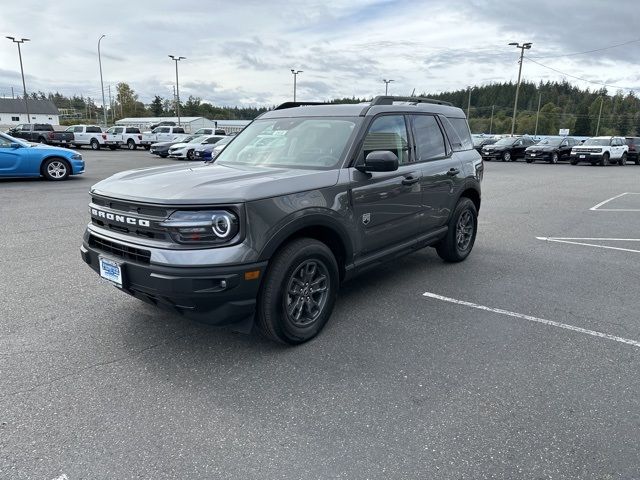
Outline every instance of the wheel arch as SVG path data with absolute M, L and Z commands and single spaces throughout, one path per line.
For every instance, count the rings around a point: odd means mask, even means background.
M 54 159 L 63 161 L 66 165 L 69 171 L 69 175 L 73 175 L 73 168 L 70 161 L 66 158 L 59 155 L 53 154 L 45 157 L 41 159 L 40 164 L 39 170 L 41 175 L 44 176 L 44 168 L 46 161 Z
M 481 204 L 481 197 L 480 192 L 477 187 L 470 185 L 466 185 L 465 190 L 461 193 L 460 198 L 469 198 L 474 204 L 478 213 L 479 213 Z

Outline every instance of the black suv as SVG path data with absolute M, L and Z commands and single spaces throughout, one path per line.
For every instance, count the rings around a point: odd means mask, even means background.
M 640 165 L 640 137 L 626 137 L 626 142 L 629 148 L 628 153 L 628 161 L 634 161 L 636 165 Z
M 506 162 L 515 161 L 519 158 L 525 158 L 525 149 L 535 144 L 534 140 L 527 136 L 522 137 L 506 137 L 502 138 L 492 145 L 487 145 L 482 147 L 481 152 L 482 158 L 489 161 L 493 159 L 500 159 Z
M 473 145 L 464 111 L 444 102 L 420 98 L 384 96 L 362 105 L 286 103 L 256 119 L 231 141 L 212 164 L 180 165 L 119 173 L 91 187 L 90 221 L 80 250 L 83 258 L 96 272 L 130 295 L 197 320 L 218 325 L 233 324 L 237 330 L 248 331 L 255 323 L 262 333 L 274 340 L 297 345 L 315 336 L 330 318 L 340 283 L 384 261 L 433 245 L 440 257 L 449 262 L 463 261 L 471 251 L 476 237 L 483 163 Z

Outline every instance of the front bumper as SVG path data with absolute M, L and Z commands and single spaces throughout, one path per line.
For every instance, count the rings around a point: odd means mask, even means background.
M 175 158 L 187 158 L 187 152 L 185 151 L 179 150 L 181 151 L 169 151 L 168 154 L 170 157 Z
M 255 312 L 257 298 L 261 281 L 268 262 L 263 262 L 223 266 L 165 266 L 124 258 L 113 251 L 107 251 L 91 244 L 90 238 L 86 234 L 81 249 L 81 258 L 95 271 L 100 274 L 99 257 L 104 256 L 120 264 L 123 278 L 123 284 L 121 290 L 141 300 L 197 321 L 219 326 L 251 321 Z M 245 272 L 260 272 L 256 280 L 245 280 Z
M 597 162 L 601 161 L 603 157 L 603 153 L 597 153 L 580 152 L 576 153 L 572 153 L 570 156 L 570 161 L 585 162 Z
M 525 159 L 530 160 L 551 160 L 552 154 L 552 152 L 548 151 L 538 151 L 534 152 L 525 152 Z
M 85 161 L 83 160 L 71 159 L 69 161 L 71 165 L 72 171 L 72 175 L 75 175 L 84 173 L 85 169 Z

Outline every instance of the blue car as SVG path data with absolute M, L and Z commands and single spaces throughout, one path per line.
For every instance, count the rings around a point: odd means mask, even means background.
M 85 164 L 81 155 L 70 149 L 31 143 L 0 133 L 0 177 L 36 177 L 43 176 L 46 180 L 58 181 L 65 180 L 71 175 L 76 175 L 84 172 Z

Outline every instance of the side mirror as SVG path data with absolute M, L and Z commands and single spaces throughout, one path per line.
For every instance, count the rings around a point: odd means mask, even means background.
M 10 148 L 15 149 L 21 148 L 22 146 L 21 144 L 16 142 L 12 142 L 11 144 L 10 142 Z
M 398 157 L 393 152 L 387 151 L 372 151 L 366 156 L 364 164 L 356 166 L 357 169 L 363 172 L 387 172 L 396 171 L 398 168 Z

